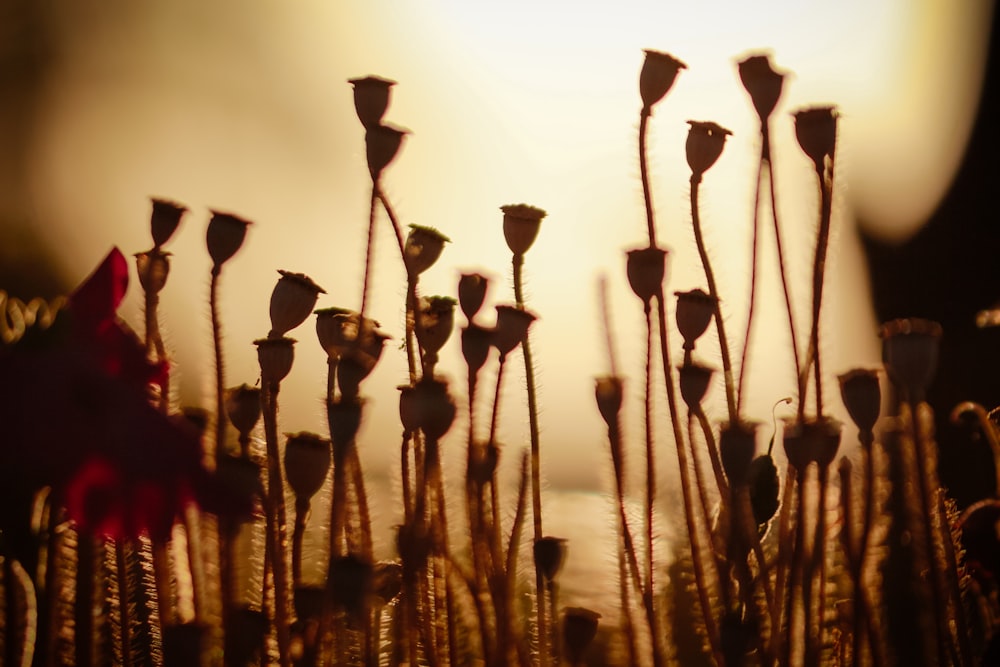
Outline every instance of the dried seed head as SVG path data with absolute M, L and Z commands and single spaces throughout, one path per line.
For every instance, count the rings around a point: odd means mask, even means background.
M 271 294 L 270 309 L 271 330 L 267 337 L 274 338 L 282 336 L 298 326 L 311 314 L 319 295 L 326 291 L 304 274 L 278 270 L 280 278 Z
M 213 261 L 213 271 L 219 271 L 222 265 L 239 250 L 244 241 L 247 229 L 251 223 L 234 215 L 227 213 L 212 211 L 212 217 L 207 228 L 206 237 L 207 246 L 210 256 Z
M 822 467 L 828 467 L 835 457 L 838 450 L 841 436 L 841 422 L 825 417 L 817 420 L 799 421 L 786 421 L 783 438 L 786 456 L 790 464 L 800 472 L 804 472 L 809 463 L 815 462 Z
M 665 278 L 667 250 L 651 246 L 627 251 L 627 262 L 626 266 L 628 282 L 633 292 L 643 301 L 644 305 L 648 307 L 652 298 L 661 292 L 663 282 Z
M 363 401 L 356 397 L 341 396 L 340 399 L 327 401 L 327 412 L 332 444 L 335 450 L 348 447 L 354 440 L 360 427 L 362 416 Z
M 284 454 L 284 464 L 287 482 L 298 500 L 307 501 L 321 488 L 326 479 L 331 463 L 331 441 L 313 433 L 301 432 L 294 434 L 286 434 L 287 439 Z
M 360 318 L 359 314 L 349 309 L 333 307 L 315 311 L 317 336 L 321 345 L 330 359 L 338 360 L 357 339 L 358 329 Z
M 395 157 L 401 146 L 403 139 L 408 132 L 400 128 L 380 124 L 376 126 L 368 128 L 366 132 L 366 151 L 369 170 L 373 181 L 377 181 L 383 171 Z
M 618 376 L 603 376 L 597 378 L 595 382 L 595 394 L 599 412 L 610 429 L 616 425 L 623 401 L 623 379 Z
M 756 451 L 756 435 L 757 423 L 740 422 L 735 424 L 725 424 L 722 428 L 719 441 L 719 452 L 724 471 L 729 481 L 732 486 L 740 486 L 748 483 L 750 467 Z
M 175 232 L 179 225 L 183 214 L 188 210 L 184 206 L 168 200 L 156 198 L 152 198 L 152 209 L 150 225 L 155 250 L 157 250 L 169 240 Z
M 328 589 L 333 603 L 346 611 L 350 615 L 360 619 L 367 609 L 369 597 L 372 593 L 373 575 L 371 563 L 357 555 L 350 554 L 331 559 L 329 570 Z
M 490 348 L 493 343 L 494 330 L 471 323 L 466 327 L 462 329 L 461 338 L 462 352 L 471 373 L 475 374 L 486 362 Z
M 743 85 L 749 94 L 753 105 L 763 125 L 772 113 L 782 93 L 784 74 L 773 69 L 768 55 L 757 54 L 748 57 L 738 63 L 738 72 Z
M 693 350 L 697 341 L 707 330 L 716 309 L 717 299 L 700 289 L 696 289 L 686 292 L 676 292 L 677 299 L 676 320 L 678 328 L 684 339 L 684 350 Z
M 879 332 L 883 342 L 882 358 L 891 379 L 903 395 L 903 399 L 915 402 L 923 401 L 928 387 L 935 373 L 939 355 L 940 338 L 942 333 L 941 326 L 936 322 L 915 318 L 894 320 L 883 324 Z
M 488 279 L 477 273 L 471 274 L 462 274 L 459 281 L 458 290 L 459 303 L 462 310 L 468 321 L 471 323 L 474 316 L 478 313 L 484 302 L 488 286 Z
M 564 610 L 563 621 L 563 640 L 567 659 L 570 664 L 584 664 L 584 657 L 586 652 L 596 635 L 601 615 L 589 609 L 580 607 L 569 607 Z
M 536 540 L 533 547 L 534 559 L 537 568 L 539 568 L 546 581 L 553 581 L 561 569 L 565 558 L 566 540 L 549 536 L 545 536 Z
M 444 244 L 450 242 L 449 238 L 434 228 L 415 225 L 410 225 L 410 230 L 404 246 L 404 262 L 408 275 L 412 278 L 426 271 L 438 260 L 444 248 Z
M 139 282 L 146 294 L 158 294 L 165 285 L 170 270 L 169 257 L 170 253 L 155 249 L 150 251 L 135 254 Z
M 652 50 L 646 49 L 644 62 L 640 72 L 639 87 L 644 111 L 650 113 L 653 106 L 666 95 L 674 83 L 680 70 L 686 68 L 685 64 L 669 54 Z
M 268 338 L 255 340 L 253 344 L 257 346 L 259 364 L 261 369 L 261 378 L 264 383 L 278 383 L 285 378 L 290 371 L 294 360 L 294 348 L 295 340 L 286 337 Z
M 425 376 L 415 386 L 413 391 L 414 411 L 420 428 L 428 440 L 439 440 L 450 428 L 455 418 L 457 409 L 454 401 L 448 391 L 448 385 L 446 381 L 436 378 L 430 378 Z
M 690 362 L 679 367 L 679 384 L 682 398 L 690 410 L 697 411 L 708 390 L 714 370 L 709 367 Z
M 539 208 L 525 204 L 502 205 L 504 235 L 509 248 L 514 255 L 524 255 L 533 244 L 539 232 L 541 220 L 546 216 L 546 212 Z
M 730 130 L 724 128 L 713 122 L 688 121 L 690 128 L 686 143 L 686 157 L 694 177 L 698 178 L 713 165 L 721 155 L 726 141 L 726 137 L 732 134 Z
M 230 422 L 241 435 L 249 434 L 256 425 L 261 415 L 260 388 L 244 384 L 227 389 L 225 396 L 225 404 L 226 412 Z
M 389 103 L 391 87 L 395 85 L 394 81 L 373 76 L 347 80 L 353 87 L 355 109 L 359 119 L 364 127 L 368 129 L 378 126 L 387 109 Z
M 827 157 L 832 160 L 835 154 L 838 114 L 835 106 L 819 106 L 798 111 L 793 114 L 797 141 L 804 152 L 814 163 L 818 171 L 822 171 Z
M 866 369 L 854 369 L 838 377 L 839 380 L 842 400 L 851 418 L 862 433 L 871 433 L 879 417 L 881 406 L 881 394 L 879 380 L 877 371 Z
M 438 296 L 421 297 L 418 306 L 418 325 L 415 330 L 418 342 L 425 351 L 436 355 L 447 341 L 454 327 L 454 312 L 456 303 L 455 298 Z
M 537 319 L 535 315 L 524 309 L 508 305 L 500 305 L 495 307 L 497 312 L 497 321 L 492 338 L 492 343 L 498 350 L 502 359 L 526 338 L 530 325 Z
M 400 419 L 405 433 L 412 433 L 420 429 L 421 419 L 414 385 L 400 385 L 396 387 L 400 391 L 399 408 Z

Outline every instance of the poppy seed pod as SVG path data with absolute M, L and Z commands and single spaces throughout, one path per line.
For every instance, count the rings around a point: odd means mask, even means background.
M 138 278 L 141 286 L 146 294 L 158 294 L 165 285 L 170 270 L 169 257 L 170 253 L 155 249 L 150 251 L 135 254 Z
M 253 344 L 257 347 L 259 365 L 261 369 L 261 378 L 264 383 L 278 383 L 285 378 L 290 371 L 294 360 L 294 348 L 295 340 L 287 337 L 256 339 Z
M 564 561 L 566 539 L 546 536 L 535 540 L 533 548 L 535 566 L 540 570 L 546 581 L 552 582 L 560 571 Z
M 331 441 L 313 433 L 302 432 L 294 434 L 287 434 L 284 456 L 284 462 L 286 481 L 298 500 L 307 501 L 321 488 L 326 479 L 331 463 Z
M 773 69 L 768 55 L 757 54 L 746 58 L 738 63 L 738 72 L 742 83 L 749 95 L 762 124 L 764 124 L 775 108 L 782 92 L 784 78 L 783 74 Z
M 373 582 L 372 591 L 379 605 L 384 606 L 392 603 L 401 592 L 403 580 L 403 570 L 401 564 L 395 561 L 381 561 L 375 564 L 373 571 Z
M 661 293 L 663 282 L 665 278 L 667 250 L 651 246 L 644 248 L 628 250 L 626 267 L 628 282 L 633 292 L 648 306 L 651 299 Z
M 836 107 L 830 106 L 823 106 L 809 108 L 793 113 L 797 141 L 808 157 L 813 160 L 817 170 L 823 170 L 826 156 L 833 159 L 835 153 L 837 126 L 837 114 Z
M 412 433 L 418 430 L 421 424 L 421 416 L 419 412 L 419 407 L 414 385 L 401 385 L 396 387 L 400 391 L 399 406 L 399 411 L 400 419 L 405 433 Z
M 272 292 L 270 302 L 270 309 L 271 330 L 268 335 L 269 339 L 280 337 L 300 325 L 312 312 L 319 294 L 326 293 L 324 289 L 316 284 L 307 275 L 281 270 L 277 270 L 281 277 Z
M 748 483 L 750 467 L 756 453 L 756 434 L 757 424 L 749 422 L 739 422 L 735 424 L 730 423 L 724 424 L 721 430 L 719 441 L 719 451 L 723 469 L 727 478 L 732 486 L 740 486 Z
M 623 381 L 621 377 L 615 376 L 603 376 L 597 378 L 595 382 L 595 395 L 599 411 L 606 424 L 611 428 L 616 425 L 623 401 Z
M 524 309 L 508 305 L 500 305 L 495 307 L 497 312 L 497 321 L 492 338 L 492 343 L 498 350 L 502 359 L 526 338 L 530 325 L 536 320 L 536 316 Z
M 418 342 L 425 352 L 436 354 L 446 343 L 454 327 L 454 312 L 456 301 L 452 297 L 433 296 L 431 297 L 421 297 L 418 310 L 418 325 L 415 329 Z
M 404 262 L 408 275 L 412 278 L 426 271 L 438 260 L 444 248 L 444 244 L 450 242 L 449 238 L 434 228 L 415 225 L 410 225 L 410 231 L 404 244 Z
M 528 251 L 534 242 L 539 231 L 541 220 L 547 215 L 544 210 L 525 204 L 502 205 L 504 235 L 509 248 L 514 255 L 522 255 Z
M 822 467 L 828 467 L 834 459 L 839 448 L 841 433 L 841 423 L 828 417 L 817 420 L 786 422 L 783 439 L 787 459 L 792 466 L 802 473 L 810 462 L 816 462 Z
M 425 376 L 415 386 L 413 392 L 414 410 L 418 416 L 419 427 L 428 440 L 439 440 L 450 428 L 455 418 L 457 409 L 454 401 L 448 392 L 447 382 L 437 378 L 429 378 Z
M 687 292 L 676 292 L 677 301 L 676 318 L 678 329 L 684 339 L 683 350 L 693 350 L 697 341 L 706 331 L 716 310 L 717 298 L 712 296 L 700 289 L 695 289 Z
M 462 274 L 459 281 L 458 292 L 459 304 L 464 314 L 470 323 L 475 315 L 479 312 L 484 302 L 488 286 L 488 279 L 477 273 L 471 274 Z
M 753 459 L 751 463 L 748 480 L 750 495 L 751 507 L 756 525 L 761 526 L 767 524 L 777 511 L 779 504 L 780 483 L 777 470 L 772 457 L 766 454 Z
M 212 217 L 207 228 L 206 237 L 207 246 L 210 256 L 213 261 L 213 271 L 219 271 L 222 265 L 236 253 L 243 244 L 250 222 L 231 214 L 222 212 L 212 211 Z
M 681 69 L 687 68 L 683 62 L 666 53 L 645 49 L 645 58 L 640 72 L 639 89 L 644 111 L 650 112 L 653 106 L 666 95 L 674 83 L 677 75 Z
M 570 665 L 584 664 L 584 657 L 586 652 L 596 635 L 601 615 L 589 609 L 580 607 L 569 607 L 564 610 L 563 621 L 563 641 L 566 653 L 566 658 Z
M 230 422 L 241 435 L 246 434 L 253 430 L 261 416 L 260 388 L 244 384 L 228 389 L 225 394 L 225 404 L 226 412 Z
M 215 472 L 213 476 L 213 493 L 218 499 L 220 507 L 216 507 L 218 513 L 228 517 L 237 519 L 237 522 L 251 519 L 256 498 L 263 497 L 264 491 L 260 473 L 260 466 L 249 458 L 224 454 L 217 458 Z
M 178 227 L 182 217 L 188 209 L 184 206 L 165 199 L 151 198 L 152 210 L 150 222 L 151 232 L 155 250 L 157 250 L 170 239 Z
M 327 402 L 327 414 L 333 448 L 344 448 L 349 446 L 354 440 L 361 425 L 363 401 L 355 397 L 348 398 L 342 395 L 339 400 L 331 400 Z
M 940 340 L 942 330 L 938 323 L 923 319 L 911 318 L 894 320 L 883 324 L 880 330 L 880 335 L 883 341 L 882 355 L 884 364 L 893 382 L 902 393 L 905 400 L 919 402 L 924 400 L 926 391 L 935 373 L 938 361 Z
M 839 381 L 842 400 L 851 418 L 862 433 L 871 433 L 879 417 L 881 406 L 881 394 L 879 380 L 877 371 L 866 369 L 854 369 L 838 377 Z
M 349 554 L 348 555 L 331 559 L 328 576 L 328 589 L 333 603 L 354 617 L 360 617 L 367 608 L 368 599 L 372 591 L 373 576 L 371 563 L 357 555 Z
M 359 119 L 364 127 L 368 129 L 378 126 L 388 107 L 390 96 L 391 88 L 396 82 L 371 75 L 366 77 L 347 80 L 353 87 L 355 109 Z
M 732 132 L 713 122 L 687 121 L 690 126 L 686 144 L 686 157 L 694 177 L 698 178 L 713 165 L 721 155 L 727 138 Z
M 498 464 L 500 452 L 499 447 L 494 441 L 487 444 L 473 443 L 472 450 L 468 463 L 467 477 L 477 485 L 482 486 L 492 481 Z
M 336 307 L 315 310 L 316 320 L 316 329 L 318 340 L 330 359 L 337 360 L 347 351 L 349 346 L 357 339 L 359 316 L 355 311 Z
M 486 362 L 490 348 L 493 343 L 494 330 L 471 323 L 461 331 L 461 340 L 462 352 L 471 374 L 475 374 Z
M 387 167 L 395 157 L 400 148 L 407 131 L 399 128 L 383 125 L 378 125 L 367 129 L 366 134 L 366 152 L 369 169 L 373 181 L 377 181 L 385 167 Z
M 689 362 L 679 368 L 679 385 L 682 398 L 690 410 L 697 411 L 708 390 L 714 370 L 709 367 Z

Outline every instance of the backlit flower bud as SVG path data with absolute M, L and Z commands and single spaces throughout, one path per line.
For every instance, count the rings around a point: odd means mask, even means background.
M 317 285 L 307 275 L 281 270 L 277 270 L 281 277 L 272 292 L 270 302 L 270 308 L 271 330 L 267 337 L 275 338 L 280 337 L 301 324 L 312 312 L 319 294 L 326 293 L 324 289 Z
M 708 390 L 714 369 L 689 362 L 679 368 L 679 384 L 682 398 L 690 410 L 697 411 Z
M 596 400 L 600 414 L 609 428 L 616 424 L 623 401 L 623 379 L 617 376 L 605 376 L 596 378 L 595 387 Z
M 756 525 L 761 526 L 767 524 L 777 511 L 779 504 L 780 482 L 778 476 L 777 469 L 771 456 L 766 454 L 753 459 L 750 468 L 748 482 L 750 493 L 751 507 Z
M 632 290 L 644 303 L 648 307 L 650 300 L 661 292 L 663 282 L 665 278 L 667 250 L 651 246 L 627 251 L 627 261 L 626 268 L 628 281 Z
M 378 126 L 388 107 L 391 88 L 396 82 L 374 76 L 368 76 L 361 78 L 351 79 L 347 82 L 353 85 L 354 103 L 357 114 L 363 126 L 368 129 Z
M 322 486 L 326 479 L 331 462 L 331 441 L 313 433 L 301 432 L 296 434 L 288 434 L 284 454 L 284 464 L 287 483 L 297 498 L 304 501 L 310 499 Z
M 157 250 L 171 238 L 180 224 L 181 219 L 187 208 L 170 200 L 152 198 L 151 229 L 151 233 L 154 245 L 154 250 Z
M 226 412 L 230 422 L 240 434 L 248 434 L 256 425 L 261 415 L 260 388 L 243 384 L 237 387 L 229 388 L 225 395 L 225 404 Z
M 696 289 L 686 292 L 676 292 L 677 299 L 676 320 L 678 328 L 684 339 L 683 349 L 688 350 L 693 350 L 697 341 L 707 330 L 716 309 L 717 299 L 700 289 Z
M 732 486 L 740 486 L 748 482 L 750 468 L 756 452 L 756 423 L 741 422 L 734 424 L 725 424 L 721 430 L 719 442 L 719 455 L 727 478 Z
M 826 156 L 833 159 L 835 153 L 837 125 L 837 114 L 836 107 L 830 106 L 822 106 L 801 110 L 793 114 L 797 141 L 802 149 L 813 161 L 818 171 L 823 169 Z
M 545 535 L 534 542 L 533 552 L 536 566 L 541 572 L 546 581 L 552 581 L 560 571 L 564 561 L 566 540 Z
M 357 338 L 359 317 L 355 311 L 336 307 L 315 310 L 317 336 L 321 345 L 331 359 L 337 360 L 346 352 L 348 348 Z
M 471 322 L 473 318 L 478 312 L 483 305 L 488 287 L 488 279 L 477 273 L 471 274 L 462 274 L 459 281 L 458 290 L 459 303 L 462 310 L 467 319 Z
M 414 405 L 418 418 L 419 427 L 428 440 L 438 440 L 449 430 L 455 418 L 457 409 L 454 401 L 448 393 L 448 386 L 445 381 L 435 378 L 424 377 L 415 386 L 413 392 Z
M 170 266 L 168 257 L 171 253 L 155 250 L 135 254 L 138 278 L 145 293 L 150 294 L 157 294 L 164 288 L 169 272 Z
M 327 402 L 327 413 L 332 443 L 335 449 L 348 447 L 354 440 L 361 425 L 363 401 L 355 397 L 349 397 L 341 396 L 339 400 L 332 400 Z
M 762 123 L 766 121 L 773 111 L 780 97 L 782 90 L 784 75 L 772 69 L 769 55 L 752 55 L 738 63 L 738 72 L 743 85 L 749 94 L 753 105 Z
M 377 181 L 385 167 L 389 165 L 399 151 L 403 139 L 407 132 L 399 128 L 383 125 L 377 125 L 366 130 L 366 151 L 369 170 L 373 180 Z
M 936 370 L 939 353 L 939 346 L 942 330 L 938 323 L 923 319 L 911 318 L 890 321 L 882 325 L 880 332 L 883 342 L 883 361 L 892 380 L 901 391 L 905 400 L 919 402 L 924 400 L 926 391 Z
M 260 339 L 253 341 L 257 348 L 262 381 L 266 383 L 278 383 L 287 376 L 291 369 L 294 359 L 294 346 L 295 340 L 287 337 L 273 338 Z
M 381 561 L 375 564 L 373 575 L 373 593 L 379 605 L 385 606 L 392 603 L 401 592 L 403 580 L 403 571 L 400 563 L 393 561 Z
M 639 87 L 644 110 L 650 111 L 653 106 L 666 95 L 672 86 L 680 70 L 686 68 L 686 65 L 669 54 L 652 50 L 646 49 L 644 62 L 640 72 Z
M 879 380 L 877 371 L 865 369 L 854 369 L 839 377 L 842 400 L 851 418 L 862 433 L 871 433 L 879 417 L 881 406 L 881 394 Z
M 821 467 L 828 467 L 834 459 L 839 448 L 841 433 L 841 423 L 828 417 L 818 420 L 786 422 L 783 437 L 786 456 L 790 464 L 802 473 L 810 462 L 816 461 Z
M 475 374 L 486 362 L 494 336 L 494 330 L 471 323 L 466 327 L 462 329 L 461 338 L 462 352 L 471 373 Z
M 717 161 L 723 150 L 727 136 L 733 133 L 713 122 L 688 121 L 690 128 L 686 143 L 686 154 L 688 163 L 695 177 L 699 177 Z
M 213 262 L 213 270 L 218 271 L 224 263 L 238 251 L 244 241 L 247 229 L 251 223 L 232 214 L 213 211 L 206 233 L 206 240 L 209 254 Z
M 434 296 L 420 298 L 418 317 L 418 324 L 415 328 L 416 335 L 419 345 L 427 352 L 436 354 L 447 341 L 454 327 L 454 312 L 456 301 L 450 297 Z
M 468 478 L 478 485 L 482 486 L 492 481 L 498 464 L 500 451 L 498 445 L 494 442 L 484 444 L 476 443 L 472 444 L 473 449 L 469 458 L 467 474 Z
M 528 251 L 534 242 L 540 229 L 540 222 L 547 215 L 544 210 L 525 204 L 502 205 L 504 235 L 508 246 L 514 255 L 522 255 Z
M 586 652 L 596 635 L 601 615 L 589 609 L 580 607 L 569 607 L 564 610 L 563 623 L 563 641 L 566 653 L 566 658 L 570 665 L 584 664 L 584 657 Z
M 432 266 L 439 258 L 444 248 L 444 244 L 450 242 L 449 238 L 434 228 L 415 225 L 410 225 L 410 231 L 404 245 L 404 261 L 407 272 L 410 277 L 414 277 L 422 273 Z
M 500 351 L 500 356 L 504 357 L 526 339 L 529 328 L 536 316 L 526 310 L 514 306 L 500 305 L 495 308 L 497 312 L 497 322 L 494 330 L 492 344 Z
M 360 617 L 366 609 L 369 596 L 372 589 L 372 566 L 367 560 L 352 554 L 331 559 L 328 578 L 328 587 L 333 603 L 343 609 L 350 615 Z

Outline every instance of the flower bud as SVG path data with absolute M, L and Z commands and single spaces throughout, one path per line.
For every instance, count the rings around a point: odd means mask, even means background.
M 666 95 L 672 86 L 680 70 L 686 68 L 686 65 L 669 54 L 646 49 L 644 62 L 640 72 L 639 87 L 644 111 L 650 111 L 653 106 Z
M 357 618 L 363 614 L 367 607 L 368 599 L 372 590 L 372 566 L 367 560 L 352 554 L 331 559 L 328 578 L 328 587 L 333 603 L 339 607 L 344 609 L 348 614 Z
M 913 402 L 924 401 L 926 391 L 936 371 L 939 353 L 939 346 L 942 330 L 938 323 L 923 319 L 911 318 L 894 320 L 883 324 L 879 331 L 883 341 L 882 359 L 893 382 L 902 393 L 904 399 Z
M 540 222 L 547 215 L 544 210 L 525 204 L 502 205 L 504 235 L 509 248 L 514 255 L 522 255 L 528 251 L 534 242 L 540 229 Z
M 353 87 L 355 108 L 359 119 L 367 130 L 378 126 L 388 107 L 391 88 L 396 82 L 374 76 L 347 80 Z
M 784 75 L 773 69 L 768 55 L 752 55 L 738 63 L 738 71 L 742 84 L 749 94 L 753 105 L 763 125 L 776 107 L 782 91 Z
M 684 339 L 683 349 L 688 350 L 693 350 L 697 341 L 706 331 L 715 312 L 717 299 L 700 289 L 696 289 L 686 292 L 676 292 L 677 299 L 676 320 L 678 328 Z
M 280 337 L 300 325 L 312 312 L 319 294 L 326 293 L 324 289 L 313 282 L 309 277 L 303 274 L 277 270 L 281 277 L 272 292 L 270 302 L 270 310 L 271 330 L 267 337 L 272 338 Z
M 209 254 L 213 262 L 213 271 L 219 271 L 222 265 L 239 250 L 244 241 L 247 229 L 251 223 L 232 214 L 213 211 L 206 233 L 206 238 Z
M 261 415 L 260 388 L 243 384 L 238 387 L 229 388 L 225 395 L 225 404 L 226 412 L 230 422 L 241 435 L 248 434 L 256 425 Z
M 526 338 L 530 325 L 537 319 L 535 315 L 521 308 L 507 305 L 500 305 L 495 307 L 497 312 L 497 322 L 494 331 L 492 343 L 498 350 L 502 359 Z
M 137 267 L 137 272 L 140 284 L 146 294 L 157 294 L 164 288 L 169 272 L 170 266 L 168 257 L 171 253 L 155 250 L 135 254 Z
M 400 149 L 403 139 L 407 132 L 402 129 L 384 125 L 378 125 L 367 129 L 366 134 L 366 151 L 369 168 L 373 181 L 377 181 L 385 167 L 389 165 Z
M 375 564 L 373 575 L 373 593 L 379 605 L 384 606 L 391 604 L 401 592 L 403 575 L 402 567 L 400 563 L 393 561 L 381 561 Z
M 842 400 L 851 418 L 862 433 L 871 433 L 879 417 L 881 406 L 881 396 L 879 380 L 877 371 L 864 369 L 854 369 L 845 374 L 839 376 L 839 380 Z
M 471 323 L 474 316 L 478 313 L 484 302 L 488 286 L 488 279 L 477 273 L 471 274 L 462 274 L 459 281 L 458 290 L 459 303 L 462 310 L 468 321 Z
M 719 451 L 723 469 L 729 481 L 732 486 L 740 486 L 748 483 L 750 467 L 756 451 L 756 423 L 739 422 L 735 424 L 725 424 L 721 430 L 719 442 Z
M 342 395 L 339 400 L 331 400 L 327 402 L 327 414 L 333 448 L 345 448 L 353 442 L 358 432 L 362 419 L 362 411 L 363 401 L 355 397 L 348 398 Z
M 541 572 L 546 581 L 552 582 L 561 569 L 565 556 L 565 539 L 548 536 L 537 539 L 534 543 L 533 551 L 535 565 Z
M 777 469 L 771 456 L 766 454 L 753 459 L 750 468 L 748 482 L 750 493 L 751 506 L 756 526 L 766 525 L 776 512 L 779 506 L 780 482 L 778 476 Z
M 667 250 L 651 246 L 645 248 L 635 249 L 627 251 L 627 262 L 626 267 L 628 281 L 633 292 L 643 301 L 644 305 L 648 307 L 652 298 L 660 294 L 665 277 Z
M 431 297 L 421 297 L 419 301 L 418 324 L 415 328 L 416 337 L 420 346 L 428 353 L 436 354 L 447 341 L 454 327 L 454 311 L 456 300 L 450 297 L 435 296 Z
M 589 609 L 578 607 L 569 607 L 564 610 L 563 621 L 563 641 L 566 653 L 566 658 L 570 665 L 584 664 L 584 657 L 586 652 L 596 635 L 601 615 Z
M 288 434 L 284 454 L 284 465 L 287 482 L 297 499 L 305 501 L 311 498 L 322 486 L 326 479 L 331 463 L 331 441 L 309 432 L 301 432 L 296 434 Z
M 429 378 L 425 376 L 415 386 L 413 391 L 414 411 L 418 416 L 418 425 L 428 440 L 439 440 L 450 428 L 455 418 L 457 409 L 455 404 L 448 392 L 448 386 L 445 381 L 435 378 Z
M 596 400 L 600 414 L 610 429 L 616 425 L 623 401 L 623 379 L 617 376 L 605 376 L 596 378 L 595 387 Z
M 150 227 L 155 250 L 157 250 L 171 238 L 180 224 L 181 218 L 188 208 L 171 201 L 152 197 L 152 209 Z
M 690 410 L 697 411 L 708 390 L 713 373 L 713 368 L 689 362 L 679 368 L 679 385 L 682 398 Z
M 716 162 L 722 153 L 727 136 L 733 133 L 713 122 L 688 121 L 690 128 L 686 143 L 686 157 L 694 177 L 698 178 Z
M 835 153 L 837 125 L 837 114 L 836 107 L 830 106 L 824 106 L 805 109 L 794 113 L 795 131 L 797 140 L 800 146 L 809 158 L 813 160 L 817 170 L 823 170 L 826 156 L 833 159 Z
M 404 244 L 404 262 L 408 275 L 412 278 L 426 271 L 438 260 L 444 248 L 444 244 L 450 242 L 450 239 L 434 228 L 415 225 L 410 225 L 410 231 Z
M 783 436 L 784 446 L 789 463 L 802 474 L 810 462 L 815 462 L 825 468 L 833 461 L 839 448 L 841 433 L 841 423 L 828 417 L 817 420 L 786 422 Z
M 287 376 L 291 369 L 294 359 L 294 346 L 295 340 L 287 337 L 269 338 L 255 340 L 253 344 L 257 346 L 259 364 L 261 369 L 261 378 L 264 383 L 278 383 Z
M 330 359 L 338 360 L 357 339 L 358 331 L 359 315 L 354 311 L 342 308 L 332 307 L 315 311 L 317 336 L 321 345 Z
M 462 329 L 461 338 L 462 352 L 471 374 L 475 374 L 486 362 L 494 336 L 494 330 L 471 323 L 466 327 Z

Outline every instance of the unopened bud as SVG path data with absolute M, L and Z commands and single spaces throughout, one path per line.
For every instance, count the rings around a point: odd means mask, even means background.
M 457 409 L 454 401 L 448 393 L 448 386 L 445 381 L 435 378 L 423 377 L 414 388 L 415 410 L 419 416 L 419 426 L 428 440 L 438 440 L 449 430 L 455 418 Z
M 461 338 L 462 352 L 471 374 L 475 374 L 486 362 L 490 348 L 493 343 L 494 330 L 471 323 L 466 327 L 462 329 Z
M 680 70 L 686 68 L 685 64 L 671 55 L 666 53 L 646 49 L 644 62 L 640 72 L 639 87 L 644 111 L 650 111 L 657 102 L 663 98 L 673 85 Z
M 535 565 L 541 572 L 546 581 L 553 581 L 561 569 L 564 561 L 566 539 L 546 536 L 535 540 L 533 549 Z
M 363 401 L 355 397 L 349 398 L 341 396 L 339 400 L 332 400 L 327 402 L 327 412 L 332 444 L 335 449 L 348 447 L 355 439 L 361 424 Z
M 599 412 L 610 429 L 616 425 L 623 401 L 623 379 L 617 376 L 604 376 L 596 379 L 595 386 L 595 394 Z

